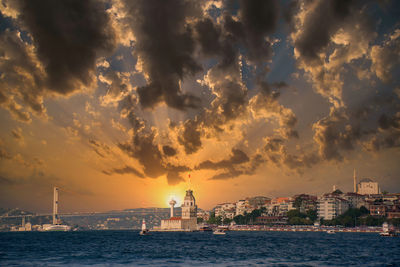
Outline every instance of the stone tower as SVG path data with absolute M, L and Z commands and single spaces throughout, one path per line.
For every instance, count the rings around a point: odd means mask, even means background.
M 182 219 L 186 219 L 197 218 L 197 208 L 195 198 L 193 195 L 193 191 L 189 189 L 189 190 L 186 191 L 186 196 L 185 194 L 184 202 L 181 207 L 182 211 Z

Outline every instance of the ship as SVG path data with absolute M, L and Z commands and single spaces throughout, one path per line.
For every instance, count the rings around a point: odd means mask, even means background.
M 394 237 L 398 235 L 397 234 L 391 226 L 390 228 L 387 222 L 384 222 L 382 226 L 382 232 L 380 232 L 380 236 L 390 237 Z
M 71 227 L 67 225 L 57 224 L 44 224 L 41 230 L 44 231 L 70 231 L 71 229 Z

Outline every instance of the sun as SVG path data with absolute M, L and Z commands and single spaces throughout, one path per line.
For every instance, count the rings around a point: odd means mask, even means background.
M 181 206 L 181 197 L 180 197 L 175 193 L 172 193 L 168 194 L 166 198 L 166 202 L 167 206 L 170 206 L 169 202 L 173 199 L 176 201 L 175 207 Z

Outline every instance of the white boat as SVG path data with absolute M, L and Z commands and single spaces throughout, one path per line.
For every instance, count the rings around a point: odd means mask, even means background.
M 330 229 L 331 230 L 327 230 L 326 233 L 329 234 L 335 234 L 336 232 L 334 230 Z
M 224 230 L 222 229 L 218 229 L 218 228 L 214 230 L 213 233 L 215 235 L 225 235 L 226 234 Z
M 381 231 L 380 236 L 390 237 L 394 237 L 397 236 L 396 232 L 392 229 L 390 229 L 388 223 L 386 222 L 384 222 L 382 226 L 382 233 Z
M 41 231 L 70 231 L 71 229 L 71 227 L 67 225 L 57 224 L 44 224 L 42 227 Z
M 148 235 L 149 233 L 149 229 L 147 229 L 145 221 L 145 219 L 143 219 L 142 223 L 142 227 L 140 233 L 140 235 Z

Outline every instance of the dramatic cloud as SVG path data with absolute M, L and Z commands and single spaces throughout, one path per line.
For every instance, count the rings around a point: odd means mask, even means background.
M 202 145 L 201 140 L 201 134 L 198 128 L 199 128 L 197 121 L 189 120 L 187 120 L 183 125 L 183 131 L 182 135 L 178 140 L 180 144 L 184 146 L 186 154 L 190 154 L 196 152 L 201 146 Z
M 239 14 L 240 20 L 238 21 L 233 20 L 230 16 L 225 16 L 225 27 L 228 32 L 238 38 L 242 44 L 246 47 L 247 51 L 246 56 L 250 61 L 255 62 L 264 63 L 268 60 L 272 53 L 271 42 L 267 37 L 275 31 L 278 22 L 279 14 L 279 5 L 277 0 L 260 0 L 250 1 L 242 0 L 240 3 L 240 7 Z
M 178 153 L 177 152 L 173 147 L 166 145 L 164 145 L 162 149 L 163 149 L 163 151 L 164 155 L 169 156 L 174 156 Z
M 136 1 L 126 1 L 125 4 L 128 8 L 129 20 L 134 32 L 136 41 L 135 48 L 138 56 L 143 63 L 143 69 L 148 79 L 148 85 L 138 88 L 140 103 L 143 107 L 153 107 L 160 102 L 164 102 L 169 106 L 178 109 L 195 108 L 199 106 L 199 99 L 192 95 L 183 93 L 180 84 L 183 79 L 186 75 L 192 75 L 201 69 L 200 65 L 194 60 L 193 55 L 195 44 L 192 35 L 192 27 L 186 22 L 200 14 L 200 8 L 195 1 L 178 0 L 168 1 L 138 0 Z
M 295 30 L 291 35 L 294 47 L 294 54 L 301 68 L 307 73 L 316 91 L 328 100 L 333 105 L 337 108 L 344 107 L 342 96 L 343 84 L 343 79 L 342 75 L 344 64 L 348 64 L 357 59 L 367 55 L 370 42 L 376 37 L 366 11 L 362 7 L 362 1 L 345 1 L 335 0 L 333 1 L 316 1 L 302 2 L 295 16 Z
M 48 88 L 51 90 L 61 94 L 67 94 L 81 88 L 81 86 L 90 86 L 94 79 L 93 73 L 97 57 L 108 54 L 112 51 L 115 45 L 114 35 L 109 24 L 109 19 L 104 5 L 97 1 L 39 1 L 21 0 L 19 3 L 20 18 L 27 29 L 32 35 L 38 56 L 42 63 L 46 72 Z
M 232 149 L 232 153 L 231 157 L 227 160 L 223 160 L 218 162 L 213 162 L 208 160 L 201 163 L 199 165 L 196 169 L 219 169 L 224 168 L 228 169 L 233 167 L 235 165 L 244 163 L 249 161 L 249 157 L 242 151 L 238 149 Z
M 31 122 L 30 116 L 25 107 L 21 107 L 21 103 L 26 104 L 30 112 L 47 119 L 47 111 L 43 104 L 43 98 L 54 93 L 64 95 L 96 85 L 95 72 L 96 59 L 101 56 L 110 54 L 115 46 L 115 38 L 104 6 L 101 2 L 93 1 L 30 1 L 20 0 L 18 1 L 5 1 L 0 10 L 4 15 L 11 16 L 15 24 L 21 27 L 21 30 L 6 29 L 0 33 L 0 70 L 3 74 L 0 78 L 0 85 L 3 91 L 0 103 L 6 109 L 17 119 L 23 122 Z
M 108 170 L 103 170 L 102 172 L 107 175 L 120 174 L 132 174 L 140 178 L 144 178 L 144 175 L 140 172 L 134 168 L 130 166 L 124 166 L 126 167 L 119 168 L 115 168 Z
M 14 163 L 33 169 L 40 165 L 26 149 L 38 146 L 34 136 L 50 141 L 43 154 L 50 153 L 55 140 L 52 136 L 60 127 L 64 142 L 88 149 L 84 155 L 92 168 L 106 175 L 128 174 L 135 178 L 149 179 L 166 178 L 170 186 L 184 181 L 186 172 L 208 173 L 206 179 L 217 180 L 230 179 L 247 175 L 262 175 L 257 170 L 281 169 L 286 173 L 301 173 L 318 164 L 342 164 L 357 153 L 373 152 L 376 156 L 383 149 L 397 149 L 400 145 L 400 100 L 399 79 L 400 31 L 393 12 L 372 1 L 349 0 L 305 1 L 251 0 L 196 1 L 186 0 L 125 0 L 97 1 L 3 0 L 0 9 L 0 39 L 0 107 L 9 111 L 12 120 L 6 120 L 3 135 L 7 140 L 7 146 L 0 146 L 1 162 Z M 29 143 L 24 146 L 24 136 Z
M 372 46 L 371 50 L 370 55 L 372 61 L 371 70 L 375 73 L 378 78 L 384 82 L 389 83 L 392 79 L 392 69 L 400 64 L 399 60 L 400 54 L 400 29 L 396 29 L 393 34 L 392 33 L 382 45 L 376 45 Z

